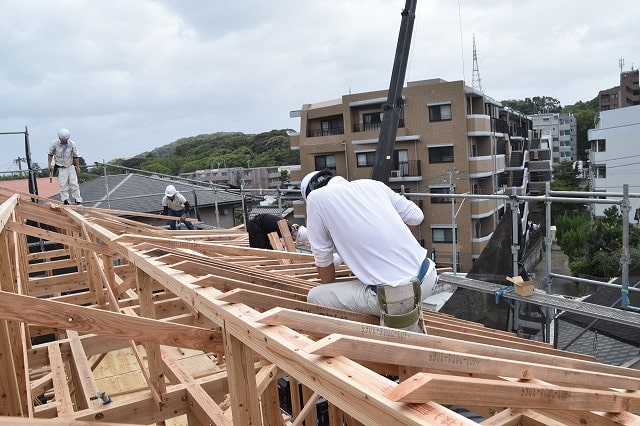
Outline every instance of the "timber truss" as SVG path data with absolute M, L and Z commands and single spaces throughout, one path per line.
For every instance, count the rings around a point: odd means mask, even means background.
M 326 425 L 467 425 L 478 424 L 459 413 L 458 407 L 472 411 L 487 425 L 555 425 L 559 424 L 640 425 L 640 370 L 600 364 L 588 356 L 557 350 L 552 346 L 434 312 L 424 311 L 426 335 L 379 327 L 377 318 L 308 304 L 305 295 L 319 281 L 310 254 L 251 249 L 244 229 L 205 231 L 171 231 L 137 222 L 134 213 L 65 205 L 29 194 L 0 193 L 0 424 L 135 424 L 244 425 L 316 425 L 318 401 L 326 401 Z M 284 410 L 282 381 L 286 379 L 290 408 Z M 341 280 L 349 276 L 349 270 L 341 270 Z

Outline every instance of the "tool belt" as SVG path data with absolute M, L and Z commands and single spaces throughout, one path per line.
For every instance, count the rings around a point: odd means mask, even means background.
M 381 311 L 381 324 L 388 327 L 420 332 L 425 332 L 420 320 L 422 316 L 421 295 L 421 284 L 432 262 L 426 257 L 423 261 L 420 267 L 417 278 L 406 285 L 394 287 L 386 286 L 370 286 L 375 293 L 377 293 L 378 305 Z
M 397 287 L 379 286 L 377 292 L 378 304 L 381 310 L 381 319 L 384 325 L 391 328 L 405 329 L 417 325 L 422 315 L 421 298 L 421 282 L 416 279 L 409 284 Z

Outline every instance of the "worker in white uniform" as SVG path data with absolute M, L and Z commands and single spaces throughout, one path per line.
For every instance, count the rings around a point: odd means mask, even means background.
M 82 204 L 82 198 L 80 192 L 78 179 L 77 175 L 80 171 L 80 155 L 76 145 L 70 138 L 70 132 L 66 129 L 60 129 L 58 132 L 58 138 L 51 143 L 48 153 L 48 168 L 51 176 L 53 175 L 57 176 L 60 192 L 61 200 L 65 204 L 69 204 L 69 192 L 77 204 Z
M 432 293 L 438 279 L 434 262 L 427 256 L 427 250 L 420 246 L 409 227 L 419 225 L 425 216 L 416 204 L 392 190 L 382 182 L 369 179 L 356 180 L 351 182 L 326 170 L 309 173 L 301 182 L 302 197 L 306 202 L 307 234 L 322 285 L 312 288 L 307 295 L 307 302 L 381 317 L 381 325 L 423 333 L 421 301 Z M 344 282 L 335 282 L 334 252 L 338 253 L 358 279 Z
M 163 214 L 170 216 L 176 217 L 180 222 L 184 223 L 188 230 L 194 230 L 194 225 L 189 221 L 188 221 L 190 205 L 184 196 L 177 191 L 174 185 L 168 185 L 165 190 L 165 194 L 162 200 Z M 171 230 L 177 230 L 176 219 L 168 220 L 168 224 Z

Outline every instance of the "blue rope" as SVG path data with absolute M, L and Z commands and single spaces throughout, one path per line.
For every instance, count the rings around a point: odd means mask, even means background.
M 501 288 L 494 291 L 495 299 L 495 303 L 498 304 L 501 296 L 506 293 L 509 293 L 514 291 L 514 287 L 512 286 L 506 286 Z

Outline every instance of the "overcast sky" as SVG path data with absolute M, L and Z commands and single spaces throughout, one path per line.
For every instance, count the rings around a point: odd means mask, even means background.
M 108 1 L 70 0 L 0 0 L 0 132 L 29 132 L 32 160 L 46 168 L 46 153 L 59 128 L 67 127 L 87 163 L 137 155 L 184 137 L 221 131 L 252 133 L 288 128 L 299 130 L 299 121 L 289 118 L 289 111 L 300 109 L 302 104 L 340 98 L 344 94 L 389 88 L 404 0 L 238 0 L 234 1 L 176 0 L 112 0 Z M 501 1 L 479 2 L 475 0 L 418 0 L 406 81 L 440 78 L 451 81 L 464 79 L 471 87 L 473 74 L 473 37 L 475 33 L 480 78 L 484 93 L 498 100 L 550 95 L 566 105 L 595 98 L 599 90 L 619 85 L 619 58 L 625 58 L 624 70 L 640 67 L 637 0 L 596 2 L 577 0 Z M 13 160 L 25 156 L 23 136 L 0 135 L 3 150 L 0 171 L 16 170 Z

